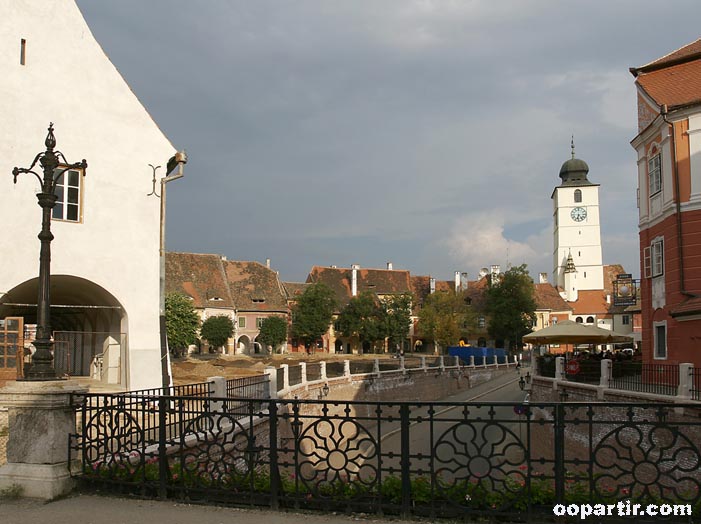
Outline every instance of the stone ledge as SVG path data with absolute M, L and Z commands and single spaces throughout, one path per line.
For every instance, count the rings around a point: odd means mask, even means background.
M 52 465 L 42 464 L 7 463 L 0 468 L 0 490 L 18 486 L 22 488 L 22 497 L 50 500 L 68 493 L 75 487 L 75 481 L 70 475 L 67 462 Z
M 72 380 L 59 381 L 22 381 L 12 382 L 0 390 L 0 406 L 14 408 L 53 409 L 59 409 L 70 405 L 70 394 L 76 394 L 87 393 L 88 387 Z

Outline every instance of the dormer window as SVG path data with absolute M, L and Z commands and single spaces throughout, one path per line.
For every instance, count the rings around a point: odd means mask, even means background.
M 648 161 L 649 192 L 649 195 L 652 196 L 656 194 L 661 192 L 662 188 L 661 175 L 661 165 L 660 154 L 657 154 Z
M 211 301 L 223 301 L 223 298 L 216 296 L 209 299 Z
M 255 303 L 263 303 L 265 302 L 265 298 L 252 298 L 252 302 Z

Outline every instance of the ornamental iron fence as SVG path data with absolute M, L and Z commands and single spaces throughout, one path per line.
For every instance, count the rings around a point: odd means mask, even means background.
M 74 407 L 81 413 L 79 430 L 71 436 L 70 459 L 78 459 L 82 465 L 75 474 L 85 485 L 144 496 L 237 505 L 388 514 L 434 518 L 482 519 L 535 522 L 552 519 L 554 504 L 610 505 L 627 500 L 640 504 L 678 504 L 697 515 L 701 512 L 700 418 L 698 407 L 687 405 L 665 406 L 660 404 L 383 402 L 235 399 L 239 407 L 231 413 L 225 399 L 160 396 L 149 399 L 148 414 L 159 422 L 150 426 L 137 411 L 125 409 L 125 395 L 84 394 L 73 396 Z M 688 522 L 691 518 L 672 516 L 670 522 Z M 636 517 L 637 522 L 653 522 L 652 517 Z M 605 521 L 619 521 L 615 513 Z

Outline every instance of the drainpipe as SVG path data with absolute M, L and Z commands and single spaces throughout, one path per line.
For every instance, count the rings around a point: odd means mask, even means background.
M 682 229 L 681 204 L 680 187 L 676 150 L 676 142 L 674 124 L 667 119 L 668 107 L 664 103 L 661 107 L 661 114 L 663 121 L 671 127 L 671 139 L 672 161 L 674 183 L 674 187 L 676 195 L 676 223 L 678 246 L 679 267 L 680 289 L 680 293 L 685 296 L 695 298 L 699 296 L 686 290 L 685 283 L 684 256 Z

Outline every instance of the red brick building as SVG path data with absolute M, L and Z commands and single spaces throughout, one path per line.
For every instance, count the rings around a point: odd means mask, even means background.
M 701 39 L 646 65 L 631 69 L 638 93 L 638 134 L 631 143 L 637 153 L 641 276 L 642 346 L 644 361 L 671 363 L 689 362 L 701 366 L 701 353 L 698 348 L 701 341 Z

